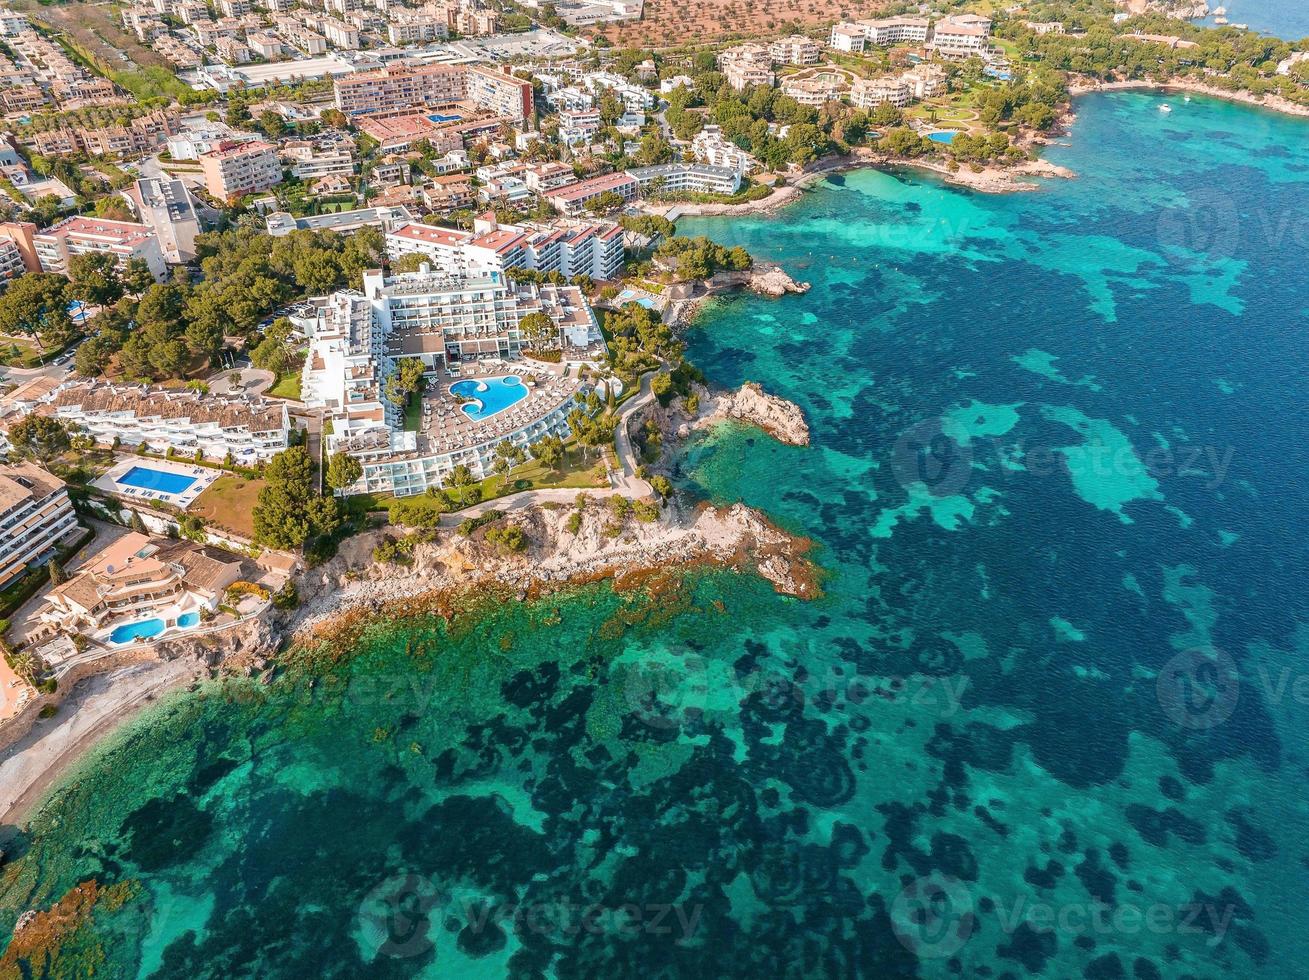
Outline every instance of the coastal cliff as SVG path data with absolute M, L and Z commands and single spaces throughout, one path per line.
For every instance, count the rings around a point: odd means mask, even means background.
M 575 584 L 610 578 L 621 584 L 624 579 L 663 569 L 698 565 L 754 572 L 769 581 L 778 593 L 803 598 L 818 596 L 817 571 L 807 556 L 811 543 L 777 528 L 756 511 L 740 503 L 719 509 L 703 503 L 687 508 L 670 503 L 655 520 L 644 522 L 631 516 L 619 517 L 605 499 L 589 497 L 584 505 L 534 505 L 511 512 L 468 535 L 446 533 L 415 548 L 408 566 L 374 562 L 371 551 L 387 534 L 376 531 L 350 539 L 333 560 L 302 575 L 299 586 L 305 601 L 287 628 L 298 639 L 322 636 L 336 617 L 357 609 L 381 615 L 403 615 L 410 601 L 425 595 L 454 590 L 468 592 L 484 587 L 506 588 L 522 600 Z M 487 537 L 488 529 L 512 525 L 522 530 L 528 543 L 521 553 L 506 552 Z

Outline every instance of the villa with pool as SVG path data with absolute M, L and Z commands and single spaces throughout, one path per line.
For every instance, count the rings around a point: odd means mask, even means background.
M 381 272 L 365 272 L 362 291 L 342 291 L 316 301 L 317 315 L 304 326 L 311 342 L 301 387 L 304 404 L 326 410 L 331 422 L 328 452 L 346 452 L 360 460 L 364 475 L 345 491 L 412 495 L 443 485 L 455 466 L 466 465 L 477 479 L 491 475 L 496 445 L 506 440 L 523 448 L 547 435 L 569 436 L 568 415 L 576 407 L 575 396 L 592 390 L 579 371 L 603 361 L 606 348 L 594 314 L 578 287 L 514 283 L 496 269 L 462 274 L 426 269 L 385 278 Z M 404 360 L 417 360 L 423 365 L 424 391 L 408 399 L 394 397 L 392 382 Z M 543 314 L 549 328 L 529 338 L 520 325 L 532 314 Z M 553 353 L 557 360 L 532 359 L 522 355 L 530 347 Z
M 204 614 L 215 611 L 227 588 L 241 577 L 242 563 L 238 556 L 180 541 L 162 541 L 131 531 L 116 540 L 64 582 L 49 591 L 38 617 L 46 632 L 80 635 L 110 648 L 125 648 L 145 641 L 182 635 L 198 627 Z

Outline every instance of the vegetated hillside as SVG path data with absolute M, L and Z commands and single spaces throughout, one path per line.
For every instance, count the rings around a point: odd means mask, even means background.
M 872 17 L 888 6 L 883 0 L 847 0 L 839 5 L 821 0 L 645 0 L 643 19 L 616 27 L 608 26 L 600 33 L 619 44 L 647 47 L 670 45 L 707 39 L 780 33 L 787 24 L 802 28 L 831 23 L 839 19 Z

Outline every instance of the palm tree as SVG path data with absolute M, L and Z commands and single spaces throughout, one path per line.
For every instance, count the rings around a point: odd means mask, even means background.
M 27 652 L 21 652 L 13 655 L 11 661 L 12 668 L 17 675 L 29 685 L 35 686 L 37 676 L 40 670 L 40 661 L 34 654 Z

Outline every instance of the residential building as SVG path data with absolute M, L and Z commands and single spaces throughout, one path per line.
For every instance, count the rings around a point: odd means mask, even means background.
M 40 258 L 36 251 L 35 238 L 38 229 L 34 222 L 6 222 L 0 225 L 0 241 L 7 247 L 6 252 L 10 248 L 18 253 L 23 267 L 22 271 L 33 272 L 42 272 Z
M 1065 28 L 1063 23 L 1058 21 L 1042 22 L 1036 22 L 1028 21 L 1026 24 L 1027 28 L 1038 35 L 1048 35 L 1050 34 L 1061 35 L 1065 33 Z
M 930 31 L 930 21 L 926 18 L 901 16 L 859 21 L 856 26 L 862 27 L 867 45 L 885 47 L 906 44 L 924 44 L 928 39 Z
M 449 36 L 448 24 L 433 17 L 410 14 L 396 16 L 387 22 L 387 34 L 389 43 L 396 46 L 428 43 L 443 40 Z
M 242 17 L 250 13 L 252 8 L 249 0 L 218 0 L 218 6 L 224 17 L 232 17 L 230 18 Z
M 29 569 L 38 567 L 55 554 L 60 544 L 71 538 L 81 530 L 63 481 L 32 463 L 25 462 L 14 465 L 0 465 L 0 589 L 6 588 Z
M 565 111 L 559 113 L 559 139 L 569 145 L 589 144 L 600 130 L 602 123 L 599 112 L 587 110 L 585 111 Z
M 945 71 L 935 65 L 927 63 L 923 63 L 903 74 L 902 79 L 909 87 L 912 98 L 919 100 L 933 97 L 945 91 L 947 84 L 947 76 Z
M 199 158 L 208 193 L 217 199 L 227 201 L 277 185 L 282 179 L 282 171 L 275 147 L 259 139 L 248 142 L 223 142 L 218 147 L 201 154 Z
M 437 108 L 465 101 L 516 122 L 532 118 L 534 111 L 531 83 L 495 69 L 476 65 L 430 64 L 421 66 L 391 65 L 377 70 L 338 77 L 334 82 L 338 109 L 350 115 L 413 109 L 422 106 Z
M 667 194 L 688 193 L 699 193 L 731 195 L 739 191 L 743 176 L 733 168 L 701 164 L 671 163 L 629 170 L 628 175 L 638 182 L 642 193 L 650 192 Z
M 515 269 L 528 269 L 544 273 L 557 272 L 567 277 L 586 275 L 598 280 L 612 279 L 620 272 L 624 259 L 622 230 L 617 224 L 576 222 L 530 223 L 519 225 L 501 225 L 489 214 L 476 220 L 473 233 L 416 223 L 394 229 L 386 237 L 387 258 L 392 261 L 409 254 L 424 255 L 434 270 L 456 277 Z
M 698 162 L 717 167 L 731 169 L 742 175 L 750 173 L 758 168 L 758 162 L 747 152 L 723 137 L 721 127 L 711 124 L 704 127 L 692 140 L 692 149 Z
M 48 403 L 57 418 L 78 425 L 101 444 L 111 445 L 116 439 L 128 446 L 146 445 L 150 450 L 162 453 L 171 450 L 187 457 L 199 450 L 208 459 L 223 460 L 229 454 L 239 463 L 247 465 L 266 460 L 287 447 L 290 425 L 285 403 L 277 400 L 227 398 L 183 390 L 131 385 L 115 385 L 101 380 L 68 383 L 58 388 Z
M 802 35 L 795 35 L 773 41 L 769 46 L 769 55 L 772 62 L 776 64 L 805 65 L 817 64 L 820 60 L 821 50 L 818 44 L 811 39 Z
M 582 83 L 597 98 L 602 91 L 608 91 L 620 99 L 626 112 L 638 112 L 653 108 L 655 103 L 654 95 L 647 89 L 631 83 L 622 76 L 608 72 L 599 71 L 589 73 L 582 78 Z
M 158 110 L 134 118 L 125 124 L 98 128 L 62 127 L 37 133 L 32 136 L 32 144 L 41 155 L 54 156 L 69 155 L 82 152 L 92 156 L 112 156 L 138 154 L 152 152 L 164 143 L 177 129 L 176 115 L 166 111 Z
M 27 271 L 25 265 L 23 255 L 14 241 L 7 239 L 0 239 L 0 282 L 7 282 Z
M 235 37 L 225 36 L 217 39 L 214 44 L 218 57 L 225 63 L 229 65 L 248 64 L 252 59 L 252 53 L 250 48 L 242 41 Z
M 135 637 L 125 640 L 113 634 L 117 626 L 149 619 L 161 619 L 164 631 L 180 626 L 185 629 L 198 624 L 202 610 L 215 611 L 229 586 L 240 578 L 241 560 L 236 556 L 187 542 L 153 538 L 137 532 L 130 532 L 118 538 L 47 595 L 38 619 L 48 627 L 66 634 L 80 634 L 110 643 L 132 643 Z
M 291 173 L 298 179 L 307 181 L 330 175 L 352 175 L 356 170 L 354 142 L 347 137 L 329 137 L 313 140 L 296 140 L 282 143 L 278 150 L 280 159 L 290 165 Z
M 549 191 L 544 196 L 551 205 L 565 215 L 577 215 L 585 212 L 588 204 L 602 195 L 608 193 L 615 193 L 625 201 L 633 200 L 638 194 L 640 189 L 638 181 L 629 173 L 617 172 L 585 180 Z
M 660 94 L 669 94 L 679 87 L 684 87 L 688 92 L 694 90 L 695 86 L 694 80 L 688 76 L 682 75 L 677 75 L 660 81 Z
M 385 232 L 413 223 L 413 216 L 408 209 L 402 206 L 381 206 L 341 212 L 335 212 L 309 216 L 296 217 L 286 212 L 274 212 L 265 219 L 268 233 L 275 237 L 281 237 L 297 230 L 330 231 L 345 233 L 364 227 L 378 227 Z
M 804 105 L 815 107 L 820 107 L 828 102 L 839 100 L 845 88 L 844 76 L 835 72 L 825 71 L 803 77 L 786 79 L 782 84 L 781 89 L 784 94 Z
M 252 53 L 260 58 L 268 60 L 280 57 L 283 52 L 283 44 L 279 39 L 268 33 L 260 31 L 251 31 L 246 38 L 246 42 Z
M 858 78 L 852 85 L 850 93 L 851 104 L 856 108 L 870 109 L 882 104 L 890 104 L 899 108 L 909 105 L 911 98 L 911 92 L 908 83 L 900 78 L 881 77 L 872 79 Z
M 73 216 L 33 236 L 34 249 L 43 271 L 68 275 L 70 258 L 82 254 L 107 252 L 114 255 L 121 266 L 134 259 L 143 260 L 156 280 L 162 280 L 167 272 L 160 244 L 152 229 L 147 225 L 88 216 Z
M 323 35 L 330 45 L 343 50 L 357 50 L 360 46 L 360 36 L 358 30 L 342 21 L 331 17 L 324 17 L 317 20 Z
M 829 39 L 829 48 L 845 53 L 860 53 L 864 51 L 867 38 L 864 30 L 860 25 L 851 23 L 840 23 L 832 27 Z
M 201 230 L 193 200 L 182 179 L 152 178 L 139 178 L 126 193 L 141 221 L 152 230 L 167 263 L 182 264 L 192 261 L 195 257 L 194 240 Z
M 526 167 L 523 178 L 527 186 L 536 193 L 542 193 L 574 183 L 577 179 L 570 165 L 559 162 L 551 161 Z
M 959 15 L 939 20 L 933 27 L 929 45 L 945 57 L 965 57 L 983 52 L 987 48 L 990 35 L 990 21 L 985 18 L 974 17 L 967 15 Z
M 731 87 L 739 92 L 755 86 L 773 86 L 775 78 L 772 68 L 772 59 L 767 47 L 757 44 L 745 44 L 721 52 L 718 56 L 718 66 Z
M 425 206 L 434 210 L 451 211 L 469 207 L 475 201 L 475 191 L 468 175 L 455 173 L 436 177 L 422 191 L 422 200 Z

